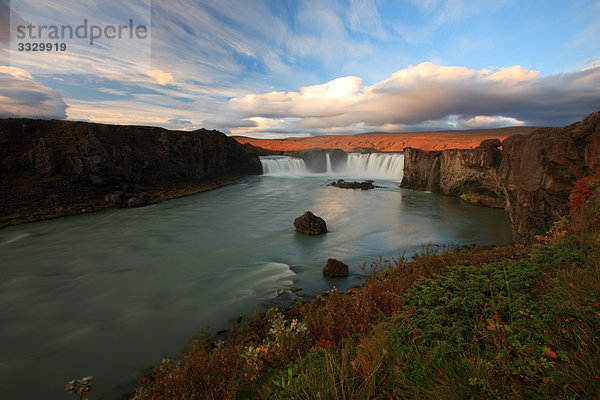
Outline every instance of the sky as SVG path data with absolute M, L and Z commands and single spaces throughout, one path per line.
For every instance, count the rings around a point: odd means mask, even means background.
M 266 138 L 387 131 L 411 131 L 488 128 L 508 126 L 561 126 L 576 122 L 600 107 L 600 1 L 567 1 L 367 0 L 112 0 L 102 2 L 83 0 L 0 0 L 0 117 L 54 118 L 120 124 L 154 125 L 177 130 L 216 129 L 228 134 Z M 15 23 L 79 24 L 85 18 L 104 27 L 133 20 L 148 23 L 148 38 L 135 42 L 99 40 L 93 45 L 81 40 L 69 42 L 68 52 L 49 51 L 39 54 L 15 51 Z

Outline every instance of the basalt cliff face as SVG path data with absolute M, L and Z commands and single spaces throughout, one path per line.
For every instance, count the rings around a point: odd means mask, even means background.
M 94 210 L 111 206 L 139 206 L 165 198 L 191 193 L 224 182 L 232 177 L 247 174 L 259 174 L 263 171 L 258 157 L 250 154 L 241 144 L 217 131 L 176 132 L 154 127 L 116 126 L 81 122 L 15 119 L 0 120 L 0 179 L 3 189 L 0 194 L 0 226 L 15 223 Z
M 600 112 L 589 115 L 582 122 L 561 128 L 541 128 L 528 135 L 516 135 L 503 140 L 485 140 L 476 149 L 460 150 L 445 150 L 441 152 L 430 152 L 409 148 L 405 149 L 405 159 L 403 187 L 425 189 L 448 195 L 459 195 L 466 199 L 477 196 L 497 201 L 504 205 L 512 220 L 514 241 L 520 243 L 532 241 L 536 235 L 545 233 L 558 218 L 568 212 L 569 195 L 575 181 L 600 168 Z

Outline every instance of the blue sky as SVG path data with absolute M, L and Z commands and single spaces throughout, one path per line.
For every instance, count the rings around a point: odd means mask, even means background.
M 102 15 L 102 21 L 122 21 L 151 12 L 151 60 L 126 58 L 130 52 L 120 53 L 101 47 L 82 48 L 68 68 L 64 57 L 46 53 L 44 60 L 16 56 L 3 48 L 0 63 L 1 116 L 64 118 L 108 123 L 158 125 L 173 129 L 215 128 L 230 134 L 242 134 L 257 137 L 276 137 L 376 131 L 403 131 L 478 128 L 519 125 L 565 125 L 600 109 L 600 1 L 511 1 L 410 0 L 402 1 L 354 0 L 179 0 L 153 0 L 150 11 L 147 0 L 108 1 L 87 12 L 79 0 L 70 7 L 63 4 L 76 0 L 13 0 L 13 12 L 17 5 L 44 15 L 55 13 L 55 17 L 75 24 L 84 15 Z

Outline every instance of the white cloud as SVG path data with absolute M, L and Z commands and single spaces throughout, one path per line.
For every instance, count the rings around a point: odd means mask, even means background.
M 458 121 L 461 127 L 477 129 L 478 128 L 489 128 L 511 126 L 517 126 L 524 125 L 524 121 L 520 121 L 513 118 L 508 118 L 500 116 L 477 116 L 470 118 L 462 119 Z
M 373 0 L 350 0 L 347 16 L 350 26 L 353 31 L 359 32 L 381 37 L 385 37 L 385 35 L 381 16 L 379 13 L 376 2 Z
M 370 86 L 365 86 L 360 78 L 352 76 L 339 78 L 323 84 L 305 87 L 295 92 L 276 92 L 248 95 L 230 100 L 228 110 L 237 116 L 261 122 L 255 127 L 245 127 L 245 133 L 269 131 L 263 119 L 286 120 L 291 132 L 300 130 L 316 133 L 355 131 L 356 127 L 362 127 L 366 130 L 387 130 L 391 127 L 403 130 L 430 128 L 477 128 L 522 125 L 560 125 L 574 122 L 589 113 L 597 110 L 600 105 L 600 65 L 568 74 L 540 77 L 538 73 L 519 66 L 479 70 L 450 66 L 441 66 L 426 62 L 394 72 L 389 78 Z

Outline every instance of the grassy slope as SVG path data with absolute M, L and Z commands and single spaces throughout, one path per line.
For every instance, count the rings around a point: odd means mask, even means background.
M 334 290 L 310 302 L 298 305 L 284 315 L 275 310 L 265 314 L 255 314 L 235 329 L 225 342 L 215 343 L 205 336 L 192 340 L 179 359 L 166 361 L 155 369 L 152 377 L 143 381 L 134 399 L 240 398 L 291 399 L 374 399 L 555 398 L 600 398 L 600 203 L 571 217 L 567 231 L 556 228 L 543 245 L 526 248 L 491 248 L 469 247 L 439 255 L 428 254 L 426 250 L 412 262 L 397 260 L 373 262 L 367 283 L 345 295 Z

